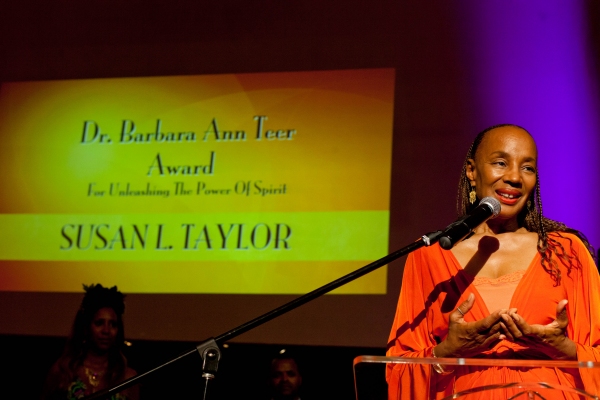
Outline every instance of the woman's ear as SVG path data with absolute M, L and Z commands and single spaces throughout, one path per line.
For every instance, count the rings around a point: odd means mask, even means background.
M 476 176 L 475 163 L 474 159 L 469 159 L 467 160 L 466 169 L 466 175 L 470 182 L 471 186 L 475 185 Z

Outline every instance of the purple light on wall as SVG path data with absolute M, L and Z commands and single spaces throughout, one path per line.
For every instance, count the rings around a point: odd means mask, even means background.
M 473 117 L 480 128 L 500 123 L 512 123 L 523 126 L 532 133 L 538 145 L 540 182 L 545 215 L 584 232 L 594 247 L 600 247 L 600 211 L 597 203 L 600 198 L 600 149 L 597 89 L 597 82 L 589 46 L 584 2 L 538 0 L 525 2 L 488 0 L 459 2 L 460 13 L 457 17 L 466 68 L 473 97 Z

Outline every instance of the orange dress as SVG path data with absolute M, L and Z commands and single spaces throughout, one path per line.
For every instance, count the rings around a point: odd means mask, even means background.
M 395 357 L 431 357 L 433 348 L 447 336 L 449 316 L 472 292 L 475 296 L 474 306 L 465 316 L 466 322 L 481 320 L 490 313 L 473 283 L 474 278 L 466 273 L 451 251 L 442 250 L 438 244 L 412 252 L 407 258 L 399 301 L 388 344 L 387 355 Z M 594 261 L 581 241 L 574 235 L 561 233 L 562 237 L 552 233 L 562 244 L 568 254 L 574 249 L 581 264 L 568 275 L 566 269 L 558 260 L 562 273 L 561 285 L 557 286 L 541 265 L 540 254 L 536 255 L 516 287 L 510 303 L 529 324 L 547 324 L 555 320 L 557 303 L 563 299 L 568 299 L 567 311 L 569 319 L 567 334 L 577 345 L 577 356 L 579 361 L 600 361 L 600 281 Z M 586 391 L 596 394 L 600 393 L 600 374 L 596 372 L 582 372 L 543 368 L 525 370 L 506 367 L 458 367 L 453 374 L 439 375 L 430 368 L 413 365 L 389 364 L 386 372 L 389 399 L 439 399 L 477 386 L 516 382 L 544 382 L 571 387 L 585 387 Z M 504 339 L 480 356 L 488 358 L 519 359 L 549 359 L 536 348 L 527 348 Z M 486 399 L 494 397 L 486 395 Z

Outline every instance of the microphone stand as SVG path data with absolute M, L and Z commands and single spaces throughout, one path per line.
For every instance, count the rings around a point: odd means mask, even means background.
M 128 379 L 112 387 L 98 392 L 84 398 L 83 400 L 94 400 L 105 399 L 121 391 L 138 383 L 150 375 L 159 370 L 191 355 L 199 353 L 202 359 L 202 376 L 206 381 L 203 398 L 206 399 L 208 382 L 215 377 L 221 355 L 219 345 L 275 318 L 317 298 L 329 292 L 377 269 L 424 246 L 434 245 L 442 235 L 443 231 L 436 231 L 424 235 L 416 241 L 367 265 L 295 299 L 260 316 L 214 338 L 209 338 L 192 349 L 176 357 L 157 367 Z

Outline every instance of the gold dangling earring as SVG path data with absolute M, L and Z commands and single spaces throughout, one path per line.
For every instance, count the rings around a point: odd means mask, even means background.
M 532 203 L 530 198 L 527 202 L 527 208 L 528 210 L 532 210 Z
M 476 194 L 475 189 L 476 188 L 472 187 L 470 192 L 469 195 L 469 200 L 470 204 L 474 204 L 476 200 Z

